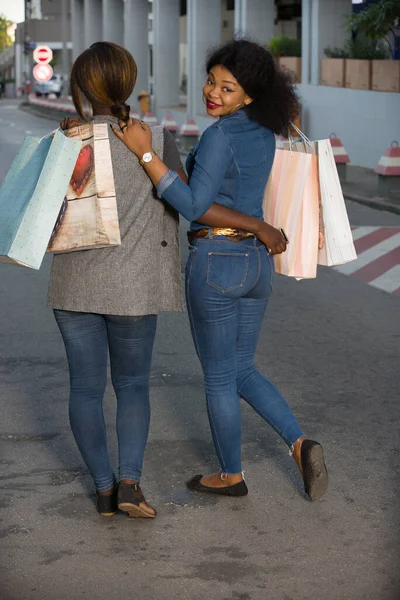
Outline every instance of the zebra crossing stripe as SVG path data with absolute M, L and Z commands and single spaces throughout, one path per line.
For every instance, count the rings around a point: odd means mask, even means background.
M 358 256 L 357 260 L 334 268 L 338 272 L 351 276 L 380 290 L 396 295 L 400 295 L 400 227 L 359 226 L 361 227 L 351 227 L 355 246 Z

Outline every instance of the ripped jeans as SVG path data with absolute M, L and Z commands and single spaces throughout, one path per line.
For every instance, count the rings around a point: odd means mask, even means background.
M 248 238 L 235 243 L 224 237 L 210 238 L 197 239 L 192 242 L 186 269 L 186 298 L 193 340 L 203 369 L 208 415 L 214 444 L 223 473 L 232 474 L 241 472 L 241 418 L 239 400 L 239 395 L 266 421 L 273 427 L 289 447 L 303 434 L 290 408 L 276 387 L 254 367 L 254 356 L 265 311 L 271 293 L 274 274 L 274 264 L 264 245 L 255 238 Z

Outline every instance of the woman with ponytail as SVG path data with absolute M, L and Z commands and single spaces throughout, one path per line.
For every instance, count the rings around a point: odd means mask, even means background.
M 210 475 L 197 475 L 188 482 L 189 488 L 202 492 L 234 496 L 246 495 L 248 490 L 243 477 L 241 459 L 241 422 L 239 397 L 243 398 L 282 438 L 298 466 L 303 479 L 306 494 L 311 501 L 320 498 L 326 490 L 328 481 L 322 446 L 306 437 L 285 400 L 271 382 L 255 368 L 254 357 L 261 326 L 272 288 L 274 272 L 273 254 L 285 252 L 287 241 L 281 232 L 262 221 L 263 194 L 273 162 L 275 150 L 275 134 L 287 134 L 291 121 L 298 115 L 299 105 L 290 76 L 277 68 L 271 55 L 261 46 L 246 40 L 235 40 L 212 52 L 207 61 L 203 98 L 209 115 L 218 119 L 204 133 L 198 145 L 192 151 L 186 164 L 190 183 L 185 183 L 153 152 L 154 138 L 150 129 L 141 122 L 130 120 L 114 133 L 135 154 L 158 190 L 158 195 L 192 222 L 189 233 L 190 253 L 186 269 L 186 298 L 193 339 L 203 369 L 208 413 L 213 440 L 220 465 L 220 471 Z M 217 206 L 237 210 L 224 213 L 215 211 Z
M 178 224 L 178 214 L 169 206 L 155 199 L 151 181 L 144 169 L 120 140 L 111 134 L 110 145 L 122 244 L 117 247 L 79 251 L 54 256 L 49 285 L 48 306 L 52 308 L 65 345 L 70 373 L 70 389 L 69 412 L 71 427 L 80 452 L 92 476 L 97 491 L 97 509 L 102 516 L 114 515 L 117 507 L 135 517 L 154 517 L 156 512 L 144 499 L 139 485 L 150 420 L 149 381 L 153 345 L 158 312 L 182 310 Z M 126 103 L 135 86 L 137 69 L 132 55 L 125 49 L 113 43 L 99 42 L 94 44 L 77 58 L 71 71 L 71 91 L 76 111 L 84 121 L 84 101 L 91 106 L 94 123 L 105 123 L 126 132 L 130 109 Z M 107 379 L 107 360 L 109 354 L 112 382 L 117 398 L 117 418 L 116 422 L 119 456 L 119 475 L 115 476 L 110 462 L 102 405 Z M 171 173 L 187 182 L 175 143 L 171 135 L 159 125 L 147 130 L 152 134 L 152 147 Z M 240 226 L 246 215 L 214 203 L 199 220 L 211 225 Z M 79 120 L 70 118 L 62 122 L 63 130 L 79 124 Z M 271 229 L 256 218 L 260 237 Z
M 71 426 L 77 445 L 94 481 L 97 494 L 97 509 L 102 516 L 114 515 L 118 506 L 133 517 L 154 517 L 156 512 L 145 500 L 140 488 L 140 479 L 150 420 L 149 381 L 153 345 L 159 311 L 182 311 L 177 213 L 154 201 L 151 181 L 129 151 L 110 131 L 110 146 L 121 237 L 121 246 L 79 251 L 54 256 L 49 285 L 48 306 L 52 308 L 65 345 L 70 373 L 69 413 Z M 116 125 L 128 122 L 130 109 L 126 102 L 133 92 L 137 73 L 136 64 L 130 52 L 115 44 L 98 41 L 77 58 L 71 71 L 71 92 L 77 113 L 85 121 L 84 102 L 92 109 L 94 123 Z M 119 475 L 115 476 L 110 462 L 102 404 L 107 380 L 108 354 L 110 358 L 112 382 L 117 399 L 117 416 L 116 423 L 119 457 Z M 185 177 L 178 151 L 171 135 L 158 125 L 153 130 L 155 148 L 171 170 Z M 80 124 L 80 120 L 69 118 L 61 124 L 64 129 Z

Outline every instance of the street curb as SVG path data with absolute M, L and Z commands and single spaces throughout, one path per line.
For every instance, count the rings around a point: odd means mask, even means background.
M 343 191 L 344 198 L 347 200 L 362 204 L 375 209 L 380 210 L 391 212 L 400 215 L 400 206 L 387 200 L 383 198 L 377 197 L 367 198 L 363 196 L 359 196 L 354 194 L 349 194 Z
M 67 117 L 77 117 L 79 118 L 77 113 L 70 113 L 66 114 L 66 112 L 55 109 L 49 109 L 45 107 L 42 107 L 28 103 L 21 103 L 18 108 L 23 111 L 34 115 L 40 117 L 60 122 L 62 120 Z

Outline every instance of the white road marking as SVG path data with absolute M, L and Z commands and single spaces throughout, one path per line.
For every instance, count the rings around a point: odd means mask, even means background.
M 395 265 L 387 271 L 380 276 L 373 280 L 368 283 L 377 288 L 390 293 L 394 292 L 396 289 L 400 288 L 400 265 Z
M 365 236 L 378 229 L 380 228 L 377 226 L 363 226 L 361 227 L 357 227 L 357 229 L 353 230 L 352 233 L 353 241 L 355 241 Z
M 360 269 L 381 256 L 400 246 L 400 232 L 379 243 L 359 254 L 357 260 L 337 267 L 336 270 L 347 275 L 351 274 Z

